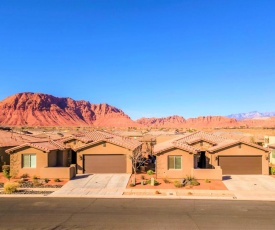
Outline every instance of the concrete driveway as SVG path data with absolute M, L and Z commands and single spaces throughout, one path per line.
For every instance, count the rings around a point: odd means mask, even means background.
M 74 197 L 89 196 L 118 196 L 122 195 L 125 189 L 130 178 L 131 174 L 95 174 L 91 175 L 78 175 L 73 179 L 71 180 L 60 189 L 49 196 L 55 197 L 60 196 L 71 196 L 69 197 L 76 196 Z
M 267 175 L 233 175 L 229 176 L 225 176 L 223 182 L 229 190 L 234 191 L 271 191 L 275 192 L 275 178 L 272 177 Z

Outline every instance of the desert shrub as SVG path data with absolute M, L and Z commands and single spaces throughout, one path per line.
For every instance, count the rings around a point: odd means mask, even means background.
M 199 186 L 200 184 L 196 179 L 192 179 L 190 185 L 195 186 Z
M 35 175 L 31 178 L 34 180 L 40 179 Z
M 169 179 L 167 178 L 165 178 L 163 179 L 164 183 L 169 184 L 167 183 L 171 183 Z
M 8 182 L 4 184 L 4 193 L 9 194 L 11 194 L 17 191 L 17 189 L 19 186 L 19 184 L 15 182 Z
M 54 179 L 54 182 L 60 182 L 62 181 L 58 178 Z
M 148 170 L 147 173 L 147 175 L 153 175 L 154 174 L 153 170 Z
M 24 179 L 26 178 L 29 178 L 29 174 L 25 173 L 26 174 L 23 174 L 19 177 Z
M 173 183 L 176 188 L 180 188 L 184 186 L 183 185 L 180 181 L 177 180 L 173 182 Z
M 45 178 L 44 181 L 46 183 L 48 183 L 50 180 L 47 178 Z
M 208 179 L 205 179 L 205 183 L 210 183 L 212 182 Z
M 34 179 L 33 182 L 33 187 L 40 187 L 42 185 L 40 181 L 38 179 Z
M 132 183 L 131 182 L 130 187 L 134 187 L 136 185 Z

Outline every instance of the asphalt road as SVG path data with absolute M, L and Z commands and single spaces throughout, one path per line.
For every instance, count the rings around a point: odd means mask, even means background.
M 76 198 L 0 198 L 0 229 L 105 229 L 189 229 L 250 229 L 275 229 L 275 202 L 243 201 L 197 200 L 157 200 L 135 199 L 90 199 L 86 198 L 82 199 Z

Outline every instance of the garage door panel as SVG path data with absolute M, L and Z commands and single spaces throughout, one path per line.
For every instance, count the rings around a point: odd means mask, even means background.
M 110 155 L 85 155 L 84 158 L 84 167 L 85 173 L 126 173 L 126 155 L 112 154 L 113 155 L 109 154 Z
M 262 174 L 262 157 L 260 156 L 220 156 L 219 159 L 219 167 L 220 165 L 223 172 L 223 174 L 240 175 L 258 174 Z

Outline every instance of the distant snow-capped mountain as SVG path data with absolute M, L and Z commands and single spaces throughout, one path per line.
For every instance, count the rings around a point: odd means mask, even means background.
M 275 116 L 275 112 L 263 112 L 263 113 L 256 111 L 251 111 L 253 112 L 243 113 L 236 114 L 232 114 L 226 117 L 230 118 L 234 118 L 238 120 L 251 119 L 256 118 L 267 117 L 271 117 Z

